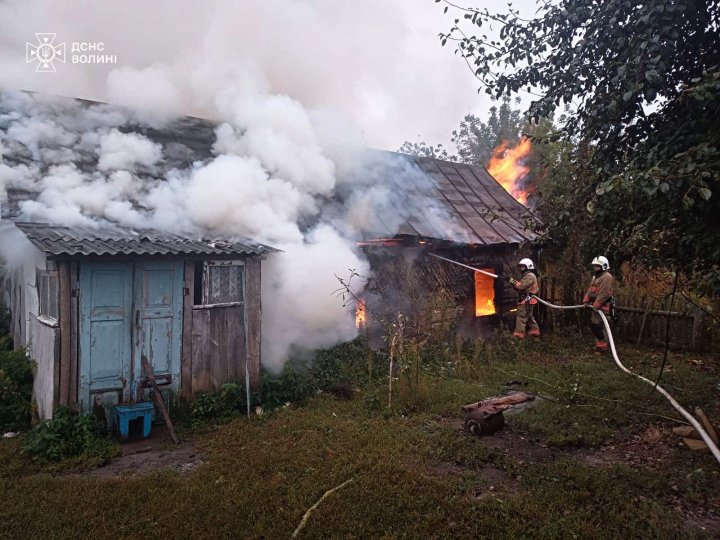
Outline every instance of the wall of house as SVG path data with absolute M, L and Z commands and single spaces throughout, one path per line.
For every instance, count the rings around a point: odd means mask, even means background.
M 2 289 L 2 303 L 10 310 L 11 318 L 10 331 L 15 348 L 27 347 L 29 356 L 35 363 L 33 386 L 33 398 L 36 404 L 39 417 L 43 419 L 50 418 L 54 409 L 57 380 L 56 376 L 60 350 L 60 332 L 57 326 L 38 320 L 39 302 L 37 283 L 37 271 L 48 269 L 48 263 L 43 252 L 33 245 L 15 226 L 12 222 L 0 220 L 0 236 L 4 244 L 2 252 L 9 253 L 2 262 L 4 269 Z M 11 251 L 5 248 L 12 246 Z
M 391 304 L 394 310 L 409 312 L 423 305 L 422 295 L 436 296 L 441 291 L 452 299 L 455 310 L 445 310 L 444 318 L 455 320 L 457 330 L 461 335 L 484 337 L 490 334 L 502 322 L 511 326 L 514 322 L 518 296 L 515 289 L 506 281 L 494 280 L 494 300 L 497 311 L 495 316 L 475 317 L 475 282 L 472 270 L 428 256 L 426 248 L 401 246 L 393 247 L 368 247 L 365 252 L 375 274 L 370 287 L 383 290 L 386 301 L 378 304 Z M 530 257 L 537 262 L 536 251 L 532 246 L 521 247 L 516 244 L 498 244 L 489 246 L 483 245 L 468 245 L 434 248 L 433 252 L 449 259 L 477 268 L 490 270 L 494 273 L 503 273 L 519 278 L 517 263 L 521 258 Z
M 184 285 L 188 291 L 184 297 L 181 366 L 181 393 L 188 398 L 199 391 L 216 391 L 227 381 L 244 381 L 246 362 L 249 367 L 251 386 L 256 387 L 260 377 L 261 309 L 260 295 L 261 275 L 261 257 L 251 257 L 245 260 L 245 300 L 242 306 L 193 306 L 195 260 L 185 263 Z M 36 363 L 33 393 L 40 419 L 50 418 L 58 405 L 76 406 L 78 395 L 78 346 L 77 329 L 79 312 L 76 297 L 70 292 L 77 288 L 77 263 L 66 261 L 54 263 L 59 273 L 59 321 L 55 325 L 38 319 L 38 296 L 35 280 L 36 271 L 48 267 L 44 257 L 38 250 L 39 257 L 28 258 L 25 263 L 6 273 L 4 295 L 13 311 L 14 327 L 17 346 L 29 346 L 31 356 Z
M 28 240 L 26 236 L 19 231 L 12 222 L 5 220 L 0 220 L 0 240 L 2 244 L 0 251 L 5 255 L 2 263 L 5 272 L 2 297 L 3 304 L 11 311 L 11 326 L 10 330 L 16 347 L 25 347 L 31 340 L 30 321 L 35 318 L 38 311 L 38 296 L 36 282 L 37 270 L 46 270 L 46 259 L 44 254 Z
M 255 388 L 259 381 L 260 370 L 261 312 L 260 290 L 261 278 L 261 257 L 250 257 L 245 260 L 245 296 L 243 306 L 212 306 L 194 305 L 195 271 L 195 261 L 186 261 L 184 281 L 189 293 L 185 297 L 183 324 L 182 381 L 182 396 L 187 399 L 200 391 L 217 391 L 227 381 L 245 381 L 246 362 L 249 369 L 251 387 Z
M 57 366 L 59 361 L 60 347 L 60 332 L 58 328 L 47 325 L 36 318 L 32 318 L 29 323 L 32 340 L 30 347 L 30 355 L 36 364 L 33 383 L 33 397 L 35 401 L 39 417 L 42 421 L 53 416 L 55 402 L 55 392 L 57 384 Z

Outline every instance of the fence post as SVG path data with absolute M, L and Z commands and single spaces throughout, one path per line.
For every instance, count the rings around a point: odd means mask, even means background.
M 640 346 L 642 339 L 642 337 L 645 326 L 649 311 L 650 311 L 651 303 L 648 299 L 646 303 L 646 308 L 642 318 L 639 332 L 637 340 L 637 345 Z
M 691 342 L 690 344 L 693 351 L 700 351 L 703 347 L 703 335 L 705 316 L 705 311 L 698 309 L 694 312 L 693 321 L 691 338 Z

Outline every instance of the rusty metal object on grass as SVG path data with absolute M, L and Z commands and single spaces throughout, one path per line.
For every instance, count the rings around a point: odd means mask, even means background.
M 522 403 L 534 400 L 536 396 L 522 392 L 518 392 L 505 396 L 501 396 L 489 398 L 478 402 L 466 405 L 461 408 L 465 414 L 464 430 L 478 436 L 492 435 L 501 429 L 505 426 L 505 419 L 503 415 L 503 411 Z
M 502 412 L 504 408 L 490 405 L 486 405 L 472 409 L 466 412 L 464 427 L 465 430 L 477 436 L 491 435 L 502 429 L 505 425 L 505 420 Z
M 502 406 L 509 406 L 536 399 L 534 395 L 521 392 L 516 392 L 506 396 L 494 397 L 479 401 L 475 403 L 469 404 L 462 407 L 462 410 L 467 413 L 469 411 L 485 405 Z

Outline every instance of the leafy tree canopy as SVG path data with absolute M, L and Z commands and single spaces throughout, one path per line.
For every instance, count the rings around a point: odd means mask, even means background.
M 534 18 L 524 19 L 511 5 L 502 13 L 456 6 L 445 0 L 439 0 L 459 14 L 452 29 L 440 36 L 443 46 L 451 42 L 472 67 L 485 92 L 497 98 L 527 90 L 535 97 L 526 114 L 532 122 L 550 118 L 560 106 L 573 109 L 550 138 L 572 142 L 575 149 L 572 172 L 578 181 L 556 201 L 555 216 L 548 216 L 551 235 L 562 237 L 579 218 L 592 220 L 596 231 L 593 249 L 612 252 L 616 258 L 635 258 L 647 264 L 670 265 L 689 273 L 703 273 L 720 288 L 720 276 L 717 272 L 720 259 L 720 82 L 720 0 L 560 0 L 542 3 Z M 499 29 L 499 39 L 485 34 L 487 28 Z

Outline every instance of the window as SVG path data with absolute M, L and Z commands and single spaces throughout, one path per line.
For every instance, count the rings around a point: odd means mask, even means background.
M 244 264 L 239 261 L 209 261 L 204 264 L 203 271 L 203 304 L 208 305 L 236 303 L 242 303 L 244 300 Z
M 39 271 L 38 276 L 39 316 L 56 323 L 59 318 L 58 307 L 58 275 L 56 271 Z

